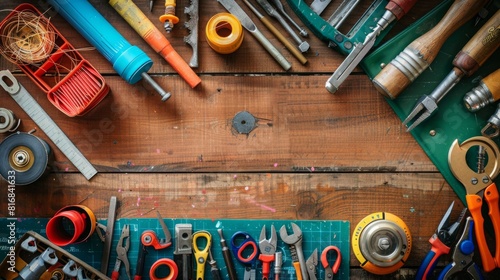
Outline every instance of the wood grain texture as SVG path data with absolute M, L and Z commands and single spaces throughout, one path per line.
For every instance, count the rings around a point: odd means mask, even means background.
M 391 212 L 402 218 L 411 230 L 414 244 L 410 258 L 404 268 L 384 279 L 411 279 L 424 256 L 430 248 L 428 241 L 444 212 L 452 201 L 462 204 L 431 162 L 363 72 L 357 68 L 335 95 L 328 94 L 323 84 L 344 58 L 311 34 L 308 40 L 312 48 L 306 55 L 308 63 L 302 66 L 252 14 L 255 23 L 293 64 L 291 71 L 284 72 L 247 32 L 241 48 L 233 54 L 223 55 L 214 52 L 205 41 L 205 24 L 212 15 L 226 10 L 215 1 L 200 1 L 199 68 L 194 69 L 202 80 L 201 86 L 193 89 L 133 31 L 105 1 L 89 0 L 132 44 L 144 50 L 155 62 L 149 74 L 164 88 L 172 93 L 172 98 L 164 104 L 150 87 L 141 82 L 131 86 L 117 76 L 112 67 L 97 51 L 88 49 L 89 44 L 57 14 L 51 14 L 51 21 L 63 34 L 105 77 L 112 91 L 95 109 L 83 117 L 69 118 L 52 106 L 40 90 L 12 64 L 1 58 L 0 68 L 14 71 L 18 79 L 98 170 L 98 175 L 88 182 L 46 137 L 42 131 L 34 132 L 54 148 L 54 171 L 31 186 L 16 186 L 17 214 L 21 217 L 50 217 L 62 207 L 71 204 L 83 204 L 91 208 L 99 218 L 107 218 L 109 196 L 116 195 L 119 201 L 118 218 L 153 217 L 157 208 L 164 217 L 180 218 L 291 219 L 328 219 L 349 220 L 352 228 L 368 214 L 381 211 Z M 187 19 L 182 10 L 189 0 L 177 0 L 177 12 L 181 21 L 167 37 L 175 49 L 187 62 L 191 55 L 190 47 L 182 41 L 188 30 L 181 23 Z M 231 122 L 236 113 L 246 110 L 256 117 L 258 126 L 247 135 L 236 133 Z M 420 1 L 394 28 L 394 33 L 409 25 L 437 4 L 432 1 Z M 20 131 L 28 131 L 37 127 L 9 96 L 0 92 L 0 107 L 10 108 L 22 121 Z M 156 1 L 152 14 L 147 9 L 149 0 L 136 0 L 137 4 L 161 30 L 161 24 L 156 17 L 163 12 L 162 1 Z M 357 259 L 351 254 L 350 259 L 352 279 L 381 279 L 359 268 Z M 7 15 L 6 9 L 13 9 L 17 3 L 2 0 L 0 18 Z M 7 209 L 7 193 L 0 190 L 0 209 Z M 43 10 L 43 1 L 28 1 Z M 449 262 L 449 258 L 442 258 L 439 267 Z M 6 181 L 0 181 L 0 189 L 6 189 Z M 362 1 L 365 6 L 371 1 Z

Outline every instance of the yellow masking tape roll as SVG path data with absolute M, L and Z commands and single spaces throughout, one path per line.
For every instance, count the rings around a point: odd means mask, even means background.
M 219 53 L 224 54 L 229 54 L 237 50 L 240 46 L 243 40 L 243 30 L 241 24 L 237 18 L 231 14 L 227 13 L 218 13 L 211 18 L 208 22 L 206 28 L 206 38 L 208 43 L 212 49 Z

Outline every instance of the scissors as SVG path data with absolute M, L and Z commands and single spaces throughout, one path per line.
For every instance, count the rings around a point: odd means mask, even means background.
M 205 265 L 207 261 L 212 240 L 211 234 L 208 231 L 203 230 L 195 232 L 192 236 L 192 245 L 197 266 L 196 271 L 196 280 L 203 280 L 205 272 Z M 199 240 L 205 239 L 205 242 Z
M 327 246 L 322 252 L 321 257 L 321 261 L 322 265 L 325 270 L 325 280 L 332 280 L 335 273 L 336 274 L 337 273 L 340 267 L 341 261 L 341 253 L 339 248 L 335 246 Z M 335 252 L 337 256 L 335 261 L 333 265 L 331 267 L 328 260 L 328 255 L 330 251 L 334 251 Z
M 258 254 L 258 249 L 256 241 L 247 233 L 242 231 L 237 231 L 231 238 L 230 243 L 233 254 L 239 262 L 245 265 L 244 280 L 256 280 L 256 265 Z

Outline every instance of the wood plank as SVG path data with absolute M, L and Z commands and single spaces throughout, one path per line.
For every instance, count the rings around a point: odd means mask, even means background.
M 160 172 L 209 171 L 234 172 L 238 171 L 283 172 L 299 171 L 336 172 L 436 171 L 435 167 L 413 138 L 403 129 L 400 121 L 382 97 L 375 91 L 367 77 L 348 78 L 344 94 L 332 95 L 324 91 L 323 82 L 326 77 L 318 75 L 296 80 L 286 76 L 228 76 L 223 78 L 215 76 L 203 76 L 203 88 L 194 90 L 182 81 L 171 77 L 157 77 L 158 82 L 166 89 L 172 89 L 173 97 L 165 103 L 161 102 L 159 96 L 140 84 L 130 86 L 117 77 L 106 77 L 112 92 L 98 107 L 83 117 L 68 118 L 52 106 L 43 95 L 27 78 L 19 76 L 19 81 L 31 92 L 76 145 L 100 171 L 143 172 Z M 258 119 L 257 126 L 249 135 L 236 133 L 232 126 L 232 119 L 239 111 L 248 111 Z M 2 105 L 13 110 L 16 115 L 23 120 L 21 131 L 28 131 L 35 126 L 8 95 L 2 94 Z M 56 165 L 60 171 L 75 171 L 54 146 Z M 37 135 L 45 136 L 39 131 Z

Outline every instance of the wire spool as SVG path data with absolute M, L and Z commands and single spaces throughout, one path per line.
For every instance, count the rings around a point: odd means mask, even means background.
M 93 212 L 88 207 L 81 205 L 72 205 L 61 208 L 49 221 L 46 226 L 46 233 L 49 240 L 56 245 L 61 246 L 65 246 L 70 244 L 74 244 L 82 242 L 88 239 L 92 235 L 96 228 L 97 224 L 97 220 Z
M 229 13 L 218 13 L 211 18 L 208 22 L 206 26 L 206 38 L 209 45 L 212 49 L 219 53 L 224 54 L 229 54 L 234 52 L 239 48 L 243 41 L 243 30 L 241 24 L 237 18 L 233 15 Z
M 412 243 L 410 231 L 404 222 L 398 217 L 390 213 L 384 212 L 378 212 L 369 215 L 360 221 L 355 228 L 352 238 L 352 246 L 354 254 L 360 263 L 362 268 L 374 274 L 383 275 L 391 273 L 402 267 L 410 255 Z
M 52 151 L 49 145 L 43 140 L 31 134 L 18 132 L 7 137 L 0 144 L 0 175 L 10 183 L 14 183 L 16 185 L 27 185 L 33 183 L 49 171 L 48 163 L 50 158 L 52 157 Z
M 16 117 L 12 111 L 4 108 L 0 108 L 0 133 L 13 132 L 19 127 L 21 120 L 16 118 Z
M 40 17 L 33 13 L 28 11 L 19 11 L 13 16 L 7 19 L 2 26 L 0 35 L 1 37 L 2 50 L 4 57 L 14 64 L 38 64 L 46 60 L 54 49 L 56 34 L 46 18 Z

